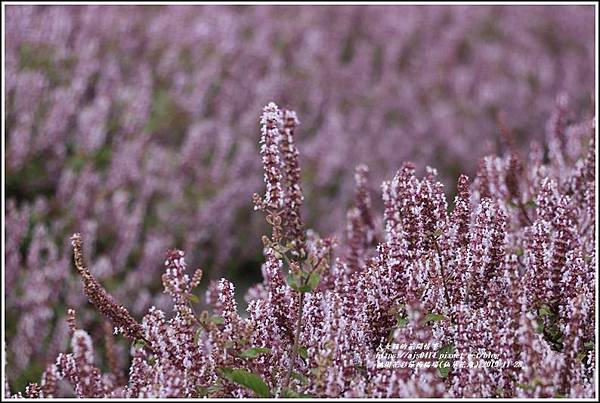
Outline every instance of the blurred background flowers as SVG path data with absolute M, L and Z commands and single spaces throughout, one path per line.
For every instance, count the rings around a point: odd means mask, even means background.
M 78 307 L 79 319 L 95 338 L 103 338 L 103 325 L 94 310 L 89 308 L 71 262 L 69 235 L 79 230 L 86 240 L 86 259 L 93 273 L 134 315 L 167 303 L 160 281 L 165 251 L 173 246 L 185 250 L 189 266 L 202 268 L 210 279 L 226 275 L 242 290 L 260 279 L 262 215 L 252 213 L 251 195 L 263 189 L 258 151 L 258 112 L 271 99 L 296 110 L 302 119 L 296 136 L 303 166 L 304 212 L 308 226 L 325 235 L 343 229 L 346 211 L 352 200 L 354 165 L 367 163 L 374 185 L 392 176 L 405 160 L 412 160 L 421 173 L 426 164 L 437 168 L 450 196 L 459 173 L 473 174 L 481 156 L 503 150 L 497 116 L 516 134 L 517 145 L 526 150 L 531 140 L 542 140 L 557 94 L 567 94 L 573 119 L 589 118 L 594 105 L 594 9 L 590 6 L 482 7 L 434 6 L 6 6 L 6 194 L 6 303 L 7 371 L 13 390 L 20 390 L 67 346 L 68 330 L 63 321 L 68 307 Z

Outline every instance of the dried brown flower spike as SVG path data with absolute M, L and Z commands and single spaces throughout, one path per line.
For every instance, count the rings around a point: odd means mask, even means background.
M 82 278 L 85 293 L 90 303 L 96 307 L 104 316 L 110 320 L 115 327 L 115 330 L 123 334 L 131 340 L 144 340 L 142 326 L 132 317 L 124 306 L 118 305 L 108 293 L 97 281 L 83 264 L 82 239 L 81 234 L 75 233 L 71 238 L 71 243 L 73 250 L 75 267 Z

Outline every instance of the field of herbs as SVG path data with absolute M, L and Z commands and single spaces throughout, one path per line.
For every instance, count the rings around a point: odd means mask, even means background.
M 5 7 L 5 179 L 4 356 L 5 397 L 501 397 L 594 397 L 596 393 L 596 180 L 594 32 L 595 9 L 588 6 L 33 6 L 10 5 Z

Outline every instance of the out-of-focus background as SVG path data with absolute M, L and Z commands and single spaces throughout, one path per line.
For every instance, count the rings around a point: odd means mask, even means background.
M 412 160 L 421 171 L 427 165 L 437 168 L 451 197 L 458 173 L 473 174 L 480 156 L 504 151 L 496 119 L 499 112 L 517 137 L 518 145 L 525 150 L 531 140 L 541 140 L 557 94 L 567 94 L 575 118 L 592 113 L 594 81 L 594 8 L 590 7 L 330 6 L 172 6 L 6 6 L 6 273 L 6 304 L 7 370 L 12 390 L 22 390 L 28 381 L 37 381 L 42 368 L 67 346 L 66 308 L 76 307 L 80 323 L 98 340 L 102 339 L 101 319 L 88 305 L 72 266 L 68 237 L 77 230 L 84 234 L 86 262 L 105 287 L 139 319 L 150 305 L 165 305 L 160 281 L 166 248 L 183 248 L 190 268 L 203 267 L 209 279 L 225 276 L 235 283 L 240 297 L 250 284 L 260 280 L 262 215 L 252 211 L 251 194 L 263 190 L 258 144 L 261 107 L 271 100 L 297 111 L 301 124 L 296 136 L 302 164 L 305 195 L 304 213 L 310 227 L 325 235 L 342 233 L 346 211 L 352 199 L 354 166 L 361 162 L 369 164 L 375 201 L 379 199 L 379 183 L 392 176 L 404 160 Z M 126 363 L 126 343 L 121 341 L 123 369 Z

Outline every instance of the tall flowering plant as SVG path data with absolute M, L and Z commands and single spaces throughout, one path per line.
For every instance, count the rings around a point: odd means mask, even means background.
M 542 163 L 550 153 L 562 173 L 554 171 L 563 180 L 581 151 L 563 141 L 590 130 L 594 79 L 594 8 L 587 5 L 535 6 L 145 6 L 64 5 L 9 5 L 5 8 L 6 222 L 5 280 L 7 370 L 13 389 L 23 390 L 28 380 L 38 378 L 45 366 L 68 347 L 68 329 L 61 325 L 66 320 L 66 306 L 78 307 L 78 322 L 98 344 L 103 339 L 104 327 L 80 289 L 77 271 L 69 269 L 71 246 L 68 237 L 79 231 L 85 241 L 83 256 L 87 267 L 133 317 L 141 318 L 151 306 L 170 311 L 170 295 L 164 294 L 159 284 L 164 251 L 175 245 L 186 251 L 185 260 L 192 267 L 203 267 L 205 282 L 227 276 L 242 290 L 259 274 L 264 214 L 253 214 L 251 194 L 262 188 L 261 160 L 256 158 L 256 114 L 271 98 L 295 107 L 303 125 L 297 127 L 293 116 L 282 111 L 279 130 L 279 161 L 286 161 L 302 150 L 302 201 L 291 195 L 286 202 L 300 207 L 306 227 L 345 240 L 345 218 L 352 221 L 352 252 L 342 246 L 333 251 L 335 257 L 346 257 L 349 273 L 373 256 L 378 243 L 385 239 L 379 212 L 382 197 L 371 194 L 374 209 L 369 220 L 359 199 L 348 209 L 356 192 L 349 160 L 368 164 L 369 179 L 362 188 L 375 187 L 410 159 L 417 173 L 433 162 L 447 195 L 454 195 L 456 179 L 462 172 L 474 177 L 480 156 L 514 150 L 521 153 L 522 168 L 512 170 L 521 194 L 526 191 L 522 178 L 524 171 L 542 165 L 527 161 L 526 146 L 532 139 L 542 143 L 548 113 L 555 95 L 563 90 L 570 98 L 561 98 L 548 124 L 548 140 L 542 149 Z M 521 220 L 534 218 L 526 196 L 513 197 Z M 286 182 L 299 173 L 297 164 L 281 166 L 282 191 L 290 186 Z M 299 207 L 281 208 L 281 221 L 296 222 Z M 490 172 L 491 197 L 498 191 L 492 159 L 482 168 Z M 299 239 L 298 224 L 283 225 L 285 239 Z M 497 140 L 498 133 L 515 132 L 510 143 Z M 365 243 L 359 222 L 372 222 Z M 322 287 L 330 287 L 333 277 L 324 272 Z M 125 343 L 116 342 L 117 356 L 124 356 Z
M 247 314 L 239 313 L 232 282 L 222 279 L 210 283 L 205 297 L 212 311 L 195 312 L 196 288 L 202 280 L 202 269 L 189 274 L 183 250 L 168 250 L 162 283 L 174 306 L 170 314 L 153 306 L 139 322 L 107 292 L 85 265 L 82 235 L 71 237 L 75 267 L 82 280 L 86 297 L 108 322 L 104 351 L 110 364 L 107 372 L 98 367 L 91 335 L 77 326 L 76 312 L 70 308 L 66 328 L 71 338 L 71 353 L 61 353 L 45 371 L 39 383 L 32 383 L 12 397 L 56 397 L 68 391 L 79 397 L 463 397 L 594 397 L 595 308 L 595 143 L 591 127 L 551 120 L 547 133 L 549 152 L 546 160 L 537 146 L 524 158 L 515 148 L 506 156 L 483 157 L 473 182 L 464 174 L 458 178 L 457 190 L 451 209 L 435 169 L 428 167 L 421 178 L 412 163 L 404 163 L 393 178 L 382 185 L 384 211 L 380 221 L 373 212 L 367 166 L 359 165 L 355 172 L 355 202 L 348 212 L 344 239 L 325 238 L 306 228 L 302 216 L 301 172 L 295 138 L 299 122 L 294 112 L 270 103 L 262 109 L 260 148 L 266 188 L 264 195 L 254 194 L 255 209 L 264 213 L 272 233 L 263 235 L 263 281 L 249 290 Z M 131 363 L 126 377 L 115 356 L 113 334 L 121 334 L 131 341 Z M 506 128 L 507 139 L 514 135 Z

